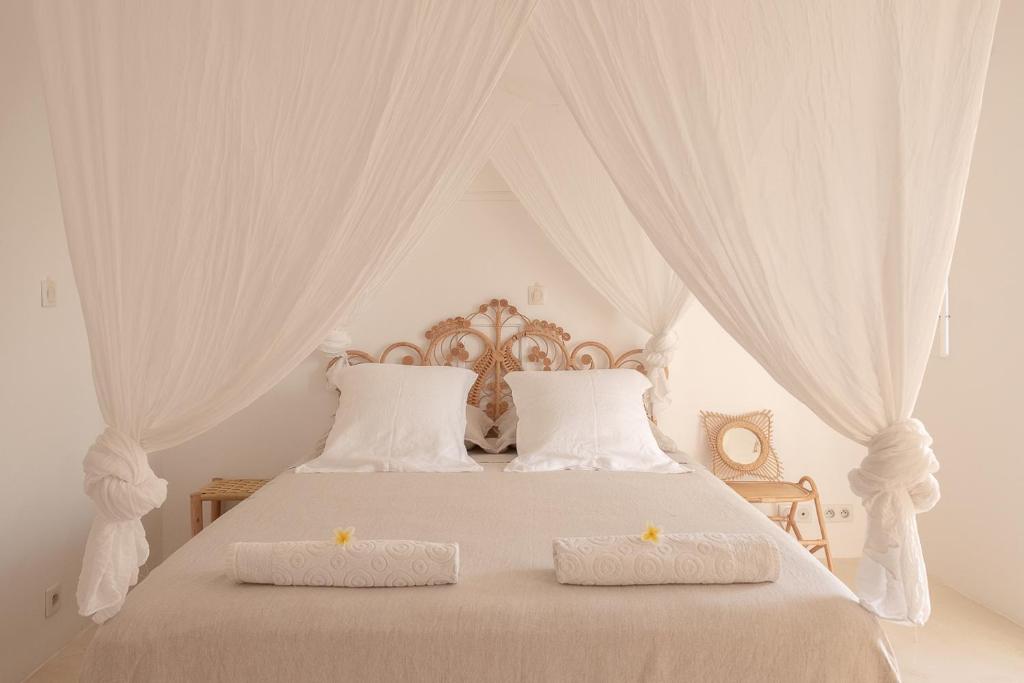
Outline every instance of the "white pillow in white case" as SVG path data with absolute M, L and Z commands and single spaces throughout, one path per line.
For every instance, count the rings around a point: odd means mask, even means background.
M 491 453 L 501 453 L 516 445 L 516 430 L 518 422 L 518 414 L 513 402 L 506 410 L 494 423 L 497 430 L 497 434 L 491 441 Z
M 497 436 L 489 440 L 489 444 L 483 448 L 490 453 L 502 453 L 516 445 L 516 429 L 518 421 L 518 416 L 514 403 L 492 424 L 497 428 Z M 648 423 L 656 442 L 661 450 L 667 453 L 675 453 L 680 451 L 676 443 L 661 430 L 649 417 Z M 467 442 L 474 441 L 468 437 L 471 430 L 467 425 Z
M 629 369 L 576 371 L 517 371 L 504 376 L 511 390 L 519 419 L 516 434 L 518 456 L 505 470 L 519 472 L 563 470 L 607 470 L 676 473 L 691 471 L 663 454 L 653 436 L 643 404 L 643 394 L 650 386 L 649 380 L 639 372 Z
M 477 471 L 483 469 L 468 456 L 465 445 L 467 395 L 477 375 L 470 370 L 441 366 L 412 366 L 389 364 L 365 363 L 332 372 L 331 380 L 340 391 L 338 411 L 324 450 L 320 456 L 296 468 L 299 473 L 392 471 L 409 472 L 444 472 Z
M 477 447 L 489 452 L 492 447 L 491 441 L 487 436 L 488 431 L 494 426 L 494 421 L 480 408 L 471 404 L 467 404 L 465 408 L 467 422 L 464 440 L 467 448 Z

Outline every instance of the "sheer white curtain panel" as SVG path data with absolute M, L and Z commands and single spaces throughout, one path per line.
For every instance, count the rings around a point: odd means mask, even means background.
M 412 237 L 418 217 L 445 176 L 496 83 L 533 10 L 534 0 L 375 2 L 271 0 L 261 3 L 146 0 L 130 3 L 42 0 L 34 5 L 53 145 L 68 243 L 84 313 L 99 404 L 108 427 L 85 456 L 86 489 L 97 507 L 78 586 L 79 611 L 101 622 L 118 611 L 149 552 L 139 518 L 165 500 L 166 484 L 151 471 L 145 454 L 186 441 L 238 411 L 278 382 L 322 341 L 337 320 L 345 320 L 381 265 Z
M 433 228 L 465 194 L 474 179 L 488 160 L 494 147 L 506 132 L 510 124 L 521 116 L 526 106 L 525 100 L 505 91 L 500 86 L 495 89 L 458 148 L 447 173 L 440 179 L 414 220 L 409 232 L 409 238 L 393 244 L 378 264 L 370 279 L 362 289 L 354 306 L 346 312 L 346 319 L 339 321 L 318 347 L 323 354 L 347 362 L 345 354 L 352 344 L 350 329 L 362 309 L 372 301 L 375 294 L 391 277 L 400 264 L 404 262 L 419 240 Z
M 630 320 L 650 334 L 642 359 L 652 384 L 651 399 L 654 416 L 659 417 L 672 401 L 666 372 L 678 342 L 675 327 L 690 298 L 688 291 L 639 225 L 569 111 L 561 106 L 533 105 L 515 122 L 496 146 L 491 160 L 534 220 L 558 250 L 588 282 Z
M 927 431 L 912 415 L 928 358 L 957 231 L 998 8 L 997 0 L 889 1 L 806 0 L 731 2 L 712 0 L 624 0 L 617 2 L 550 0 L 539 5 L 532 25 L 534 39 L 568 105 L 632 211 L 664 257 L 718 322 L 786 388 L 836 430 L 868 447 L 866 458 L 849 476 L 854 491 L 862 497 L 870 520 L 857 589 L 865 606 L 884 618 L 921 625 L 930 614 L 927 580 L 915 517 L 938 501 L 937 464 Z

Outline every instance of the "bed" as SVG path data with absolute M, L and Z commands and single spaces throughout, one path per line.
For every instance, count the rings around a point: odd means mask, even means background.
M 854 595 L 797 543 L 705 470 L 679 475 L 603 472 L 504 473 L 500 463 L 487 463 L 480 473 L 282 474 L 165 559 L 131 594 L 121 613 L 100 628 L 87 653 L 81 678 L 86 681 L 168 680 L 445 681 L 750 681 L 897 680 L 895 658 L 877 620 L 859 605 Z M 777 583 L 717 586 L 582 587 L 557 584 L 552 567 L 551 540 L 557 536 L 636 533 L 649 518 L 671 531 L 761 531 L 773 535 L 782 550 L 781 575 Z M 324 539 L 341 523 L 354 525 L 365 537 L 458 541 L 461 551 L 461 576 L 457 585 L 395 589 L 347 589 L 233 584 L 224 574 L 225 548 L 232 541 Z
M 795 541 L 698 464 L 687 474 L 586 471 L 511 473 L 502 471 L 508 456 L 482 456 L 482 472 L 281 474 L 172 554 L 132 591 L 121 612 L 98 630 L 83 664 L 82 680 L 283 681 L 875 681 L 899 680 L 894 655 L 875 617 L 861 607 L 853 594 Z M 776 540 L 781 550 L 781 572 L 778 582 L 734 585 L 576 586 L 558 584 L 553 571 L 552 540 L 557 537 L 638 533 L 650 519 L 668 531 L 764 532 Z M 234 541 L 326 540 L 334 527 L 352 525 L 362 537 L 459 542 L 461 570 L 457 585 L 358 589 L 234 584 L 224 573 L 227 546 Z M 426 351 L 404 341 L 384 353 L 405 348 L 403 362 L 458 361 L 475 368 L 481 377 L 469 400 L 497 414 L 506 400 L 497 376 L 526 359 L 551 366 L 595 363 L 593 355 L 564 347 L 570 336 L 553 324 L 519 318 L 511 338 L 547 337 L 552 347 L 530 346 L 522 355 L 502 339 L 504 320 L 499 312 L 492 336 L 474 330 L 472 319 L 450 319 L 430 329 Z M 599 345 L 611 365 L 630 363 L 631 353 L 615 356 Z M 484 348 L 466 351 L 473 339 Z

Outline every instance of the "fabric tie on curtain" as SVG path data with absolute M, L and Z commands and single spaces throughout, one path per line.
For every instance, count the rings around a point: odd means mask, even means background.
M 141 520 L 142 516 L 161 505 L 166 498 L 167 482 L 157 477 L 149 466 L 146 452 L 137 440 L 109 426 L 98 438 L 88 452 L 84 461 L 85 491 L 94 502 L 96 514 L 90 531 L 77 592 L 80 607 L 101 621 L 116 613 L 123 603 L 128 588 L 138 581 L 138 568 L 148 560 L 149 550 Z
M 858 572 L 858 584 L 867 588 L 861 591 L 861 600 L 869 609 L 883 617 L 891 619 L 906 619 L 913 623 L 924 623 L 930 611 L 930 600 L 926 581 L 918 573 L 923 565 L 923 556 L 917 532 L 915 514 L 931 510 L 940 498 L 939 483 L 933 475 L 940 467 L 931 448 L 932 438 L 918 419 L 908 419 L 897 422 L 879 433 L 868 444 L 868 454 L 859 467 L 848 473 L 852 491 L 861 497 L 868 515 L 869 527 L 862 560 Z M 885 596 L 905 596 L 895 604 L 891 604 Z
M 679 341 L 678 335 L 673 331 L 669 330 L 651 336 L 644 347 L 641 359 L 648 377 L 652 381 L 651 398 L 652 404 L 659 407 L 666 406 L 671 403 L 671 390 L 667 373 Z
M 318 347 L 318 351 L 330 357 L 339 358 L 339 362 L 345 359 L 347 350 L 352 347 L 352 339 L 348 331 L 345 329 L 338 328 L 331 331 Z

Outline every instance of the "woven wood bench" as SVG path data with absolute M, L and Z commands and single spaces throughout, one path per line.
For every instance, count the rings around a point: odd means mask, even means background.
M 222 501 L 238 501 L 246 499 L 270 480 L 262 479 L 230 479 L 214 478 L 209 485 L 190 495 L 190 513 L 192 536 L 198 534 L 204 527 L 203 501 L 210 501 L 211 522 L 217 519 L 222 513 Z

